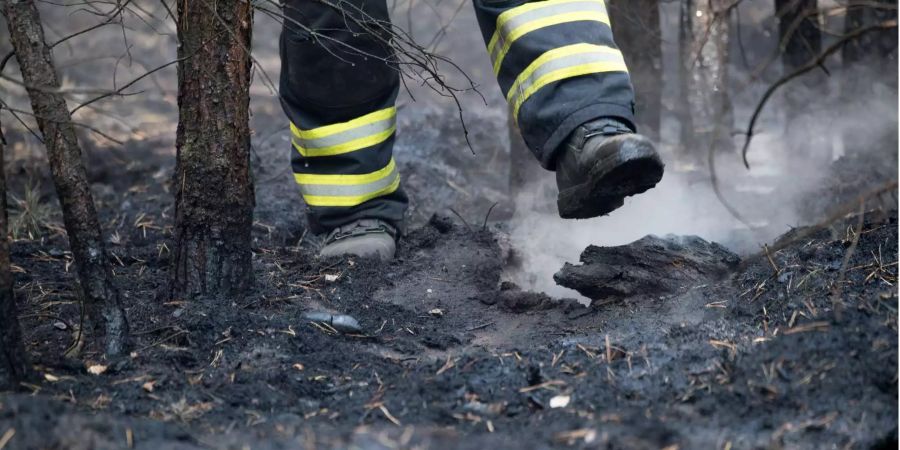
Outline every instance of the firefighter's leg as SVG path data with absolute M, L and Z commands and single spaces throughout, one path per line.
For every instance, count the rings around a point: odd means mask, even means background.
M 584 218 L 606 214 L 622 204 L 624 197 L 651 189 L 661 178 L 663 166 L 652 143 L 635 133 L 633 113 L 634 93 L 622 55 L 614 42 L 608 14 L 603 0 L 549 0 L 528 2 L 519 0 L 474 0 L 479 21 L 496 77 L 526 143 L 544 167 L 557 172 L 557 183 L 560 189 L 558 204 L 561 216 L 569 218 Z
M 399 76 L 387 36 L 378 33 L 382 23 L 389 19 L 385 0 L 287 0 L 284 6 L 284 23 L 280 43 L 282 66 L 280 82 L 281 102 L 291 124 L 291 162 L 295 179 L 309 208 L 309 222 L 314 231 L 329 233 L 323 255 L 347 253 L 385 256 L 386 252 L 393 256 L 393 239 L 401 228 L 408 200 L 400 187 L 400 178 L 392 153 L 395 131 L 396 110 L 394 104 L 399 85 Z

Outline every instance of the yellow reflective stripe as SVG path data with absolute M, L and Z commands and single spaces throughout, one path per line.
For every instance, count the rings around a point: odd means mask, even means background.
M 542 77 L 533 85 L 525 91 L 523 95 L 517 98 L 513 106 L 514 112 L 514 117 L 518 118 L 518 112 L 522 104 L 532 95 L 541 88 L 550 83 L 564 79 L 593 73 L 597 73 L 619 71 L 626 71 L 625 63 L 607 62 L 601 62 L 581 65 L 559 70 L 552 72 Z
M 584 43 L 579 43 L 553 49 L 545 52 L 537 58 L 522 72 L 518 76 L 507 92 L 507 100 L 512 102 L 517 93 L 521 96 L 520 90 L 534 84 L 534 80 L 530 80 L 537 71 L 543 70 L 546 64 L 572 56 L 578 55 L 603 54 L 613 56 L 617 56 L 621 59 L 621 52 L 613 48 L 599 45 Z M 594 61 L 583 61 L 589 63 Z
M 547 0 L 543 1 L 534 1 L 515 7 L 503 12 L 498 16 L 496 26 L 498 29 L 503 27 L 507 22 L 525 13 L 538 9 L 547 8 L 562 4 L 573 3 L 579 2 L 584 0 Z M 595 0 L 600 4 L 605 7 L 603 0 Z
M 529 3 L 509 10 L 499 15 L 497 21 L 496 29 L 488 45 L 488 53 L 493 59 L 493 67 L 495 75 L 498 74 L 503 61 L 512 44 L 523 35 L 542 28 L 563 23 L 582 21 L 593 21 L 602 23 L 609 26 L 610 22 L 602 0 L 595 1 L 600 10 L 586 9 L 582 11 L 575 11 L 563 12 L 559 10 L 565 5 L 576 6 L 580 4 L 593 3 L 580 0 L 575 1 L 571 0 L 561 1 L 548 0 Z M 505 29 L 506 25 L 517 17 L 538 9 L 547 9 L 545 17 L 533 20 L 528 20 L 521 24 L 513 24 L 510 30 Z
M 536 30 L 542 28 L 563 23 L 581 21 L 593 21 L 603 23 L 609 25 L 609 19 L 606 14 L 595 12 L 579 12 L 577 13 L 569 13 L 550 17 L 528 23 L 511 31 L 509 35 L 505 40 L 495 61 L 493 66 L 494 74 L 498 74 L 503 61 L 511 46 L 515 40 L 528 33 Z
M 309 130 L 301 130 L 292 123 L 291 130 L 295 137 L 306 140 L 316 139 L 347 131 L 373 123 L 384 120 L 396 115 L 396 107 L 389 107 L 357 118 L 349 121 L 325 126 Z
M 396 168 L 396 161 L 392 158 L 388 164 L 383 168 L 369 174 L 346 175 L 295 174 L 295 180 L 300 186 L 305 202 L 311 206 L 323 206 L 342 207 L 355 206 L 374 198 L 390 194 L 398 189 L 400 182 L 400 176 Z
M 292 144 L 303 157 L 319 157 L 337 155 L 351 152 L 376 145 L 390 138 L 396 129 L 396 107 L 391 107 L 373 112 L 346 122 L 332 124 L 304 131 L 291 122 Z
M 392 125 L 390 128 L 376 134 L 359 138 L 339 144 L 320 148 L 304 148 L 296 139 L 292 139 L 292 143 L 296 150 L 304 157 L 317 157 L 338 155 L 351 152 L 376 145 L 388 139 L 396 130 L 396 126 Z
M 326 196 L 304 195 L 304 201 L 310 206 L 352 207 L 363 203 L 371 199 L 391 194 L 397 190 L 400 184 L 400 178 L 399 173 L 395 175 L 395 181 L 388 186 L 380 190 L 363 195 L 355 196 Z
M 513 107 L 513 114 L 517 119 L 519 110 L 524 102 L 537 91 L 548 84 L 564 79 L 593 73 L 614 72 L 627 72 L 627 68 L 619 51 L 611 48 L 589 44 L 575 44 L 548 51 L 534 61 L 519 75 L 507 94 L 507 99 Z M 600 60 L 556 68 L 545 73 L 540 73 L 536 80 L 529 79 L 546 64 L 572 55 L 587 54 L 597 54 L 615 55 L 620 57 L 610 60 Z
M 366 174 L 330 174 L 326 175 L 320 174 L 308 174 L 294 173 L 295 181 L 299 184 L 334 185 L 346 186 L 368 184 L 385 178 L 393 172 L 396 167 L 395 161 L 392 157 L 387 166 L 374 172 Z

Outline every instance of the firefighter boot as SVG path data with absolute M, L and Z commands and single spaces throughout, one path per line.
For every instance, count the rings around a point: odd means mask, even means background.
M 326 237 L 325 244 L 319 253 L 319 257 L 332 257 L 346 255 L 351 255 L 361 257 L 376 257 L 384 261 L 389 261 L 393 259 L 396 251 L 396 241 L 397 229 L 383 221 L 376 219 L 361 219 L 332 230 Z
M 565 142 L 556 161 L 556 175 L 559 191 L 557 203 L 559 213 L 562 218 L 581 219 L 605 215 L 622 206 L 626 197 L 644 192 L 655 186 L 662 178 L 664 166 L 652 142 L 644 136 L 636 134 L 622 122 L 609 118 L 602 118 L 579 126 Z

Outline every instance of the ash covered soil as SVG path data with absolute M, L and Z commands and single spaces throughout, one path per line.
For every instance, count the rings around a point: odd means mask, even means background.
M 304 231 L 295 191 L 280 171 L 257 167 L 258 213 L 254 233 L 255 293 L 230 302 L 212 298 L 187 301 L 163 297 L 170 247 L 171 199 L 165 188 L 172 165 L 163 158 L 116 158 L 91 154 L 94 183 L 133 334 L 131 355 L 111 362 L 89 348 L 78 363 L 61 358 L 79 327 L 78 304 L 66 241 L 52 225 L 43 234 L 13 243 L 18 299 L 26 340 L 39 376 L 20 392 L 0 395 L 0 433 L 7 448 L 143 449 L 246 448 L 551 448 L 565 446 L 596 448 L 897 448 L 897 212 L 868 213 L 819 228 L 791 230 L 769 253 L 741 259 L 720 246 L 695 239 L 646 239 L 633 246 L 588 249 L 583 257 L 612 288 L 599 290 L 591 306 L 520 289 L 501 280 L 501 272 L 515 257 L 500 223 L 485 227 L 440 214 L 421 220 L 400 244 L 398 260 L 386 266 L 363 260 L 317 260 L 315 240 Z M 344 334 L 303 319 L 310 310 L 349 314 L 360 320 L 361 333 Z M 603 254 L 613 254 L 627 271 L 618 276 L 601 262 Z M 106 368 L 101 374 L 88 373 L 91 365 Z M 693 261 L 691 248 L 703 254 Z
M 725 248 L 688 238 L 649 238 L 634 246 L 590 249 L 558 279 L 597 299 L 590 305 L 522 290 L 502 281 L 502 273 L 521 261 L 505 231 L 509 156 L 503 98 L 498 89 L 484 89 L 493 110 L 477 95 L 464 107 L 477 157 L 469 153 L 454 109 L 417 103 L 413 112 L 401 114 L 396 154 L 410 198 L 411 232 L 400 244 L 398 259 L 387 267 L 360 260 L 316 260 L 317 238 L 306 233 L 299 195 L 289 176 L 287 129 L 277 100 L 256 79 L 253 92 L 253 164 L 257 196 L 253 245 L 256 288 L 249 297 L 227 301 L 212 298 L 185 301 L 164 296 L 171 249 L 172 200 L 170 191 L 176 119 L 175 73 L 158 72 L 159 95 L 128 96 L 101 109 L 81 109 L 78 119 L 129 141 L 115 148 L 93 135 L 82 134 L 94 191 L 132 331 L 131 355 L 110 362 L 88 347 L 77 362 L 62 357 L 78 333 L 79 305 L 72 263 L 39 142 L 5 123 L 16 240 L 12 247 L 20 318 L 37 377 L 16 393 L 0 393 L 0 449 L 399 448 L 897 448 L 897 223 L 895 194 L 889 195 L 890 211 L 839 220 L 819 229 L 794 229 L 767 255 L 734 255 Z M 896 176 L 896 143 L 884 143 L 884 157 L 845 158 L 835 164 L 834 182 L 805 202 L 810 224 L 835 202 L 844 203 Z M 479 85 L 494 86 L 493 73 L 473 17 L 467 17 L 468 31 L 458 27 L 454 60 L 470 67 Z M 132 68 L 134 75 L 175 58 L 176 42 L 163 34 L 145 33 L 133 41 L 147 61 Z M 277 25 L 259 15 L 254 35 L 255 66 L 277 75 Z M 360 320 L 360 333 L 342 334 L 303 318 L 312 311 L 349 314 Z M 108 26 L 110 35 L 92 34 L 92 53 L 114 55 L 107 76 L 121 70 L 120 29 Z M 71 79 L 90 87 L 102 71 L 96 63 L 65 65 L 67 52 L 54 54 Z M 62 8 L 51 22 L 64 34 L 92 24 Z M 27 99 L 11 90 L 4 101 L 27 108 Z M 414 25 L 429 32 L 443 25 L 419 19 Z M 487 210 L 498 201 L 491 225 L 481 226 Z M 781 198 L 763 197 L 764 213 Z M 418 1 L 424 17 L 432 17 L 431 5 Z M 602 262 L 612 256 L 627 272 Z M 85 60 L 83 53 L 69 51 L 69 60 Z M 469 220 L 467 225 L 449 211 L 450 206 Z

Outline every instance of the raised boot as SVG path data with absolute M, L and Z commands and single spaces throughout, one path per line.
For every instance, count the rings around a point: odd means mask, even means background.
M 335 229 L 328 233 L 324 245 L 319 253 L 319 257 L 333 257 L 345 255 L 350 255 L 367 258 L 376 257 L 384 261 L 389 261 L 394 258 L 396 250 L 396 240 L 397 230 L 386 222 L 376 219 L 361 219 Z
M 662 178 L 664 166 L 652 142 L 645 137 L 635 133 L 622 122 L 609 118 L 602 118 L 579 126 L 566 141 L 556 159 L 556 175 L 559 192 L 557 202 L 559 214 L 562 218 L 582 219 L 605 215 L 622 206 L 626 197 L 644 192 L 655 186 Z

